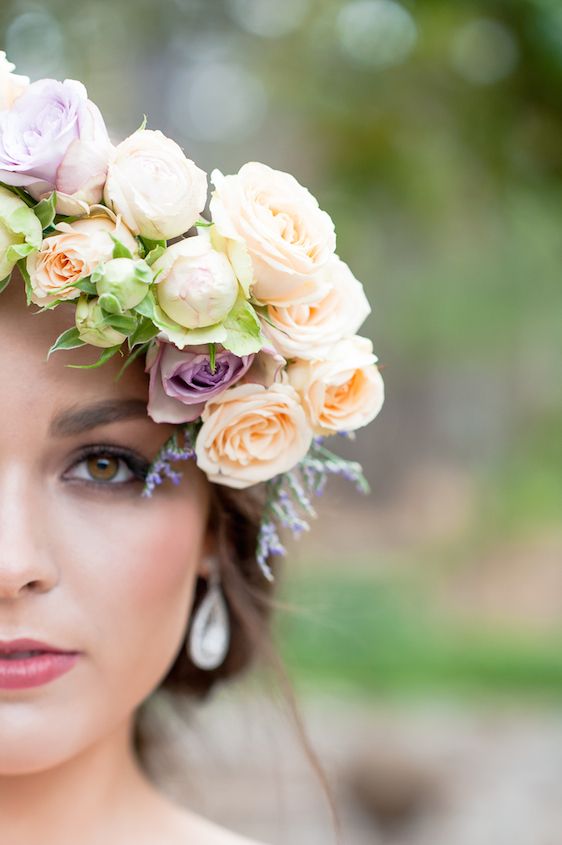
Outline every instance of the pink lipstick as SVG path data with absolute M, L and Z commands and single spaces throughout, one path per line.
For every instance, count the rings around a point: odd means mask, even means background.
M 22 689 L 41 685 L 55 679 L 71 669 L 77 661 L 80 653 L 61 649 L 40 641 L 28 638 L 22 638 L 9 641 L 0 641 L 0 689 Z

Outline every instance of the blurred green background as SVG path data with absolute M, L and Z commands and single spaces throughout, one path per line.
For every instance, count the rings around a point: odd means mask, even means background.
M 339 252 L 366 287 L 374 310 L 361 332 L 372 337 L 383 368 L 388 397 L 380 417 L 340 451 L 361 459 L 374 492 L 367 501 L 334 483 L 326 495 L 315 531 L 291 551 L 283 597 L 298 608 L 279 617 L 281 644 L 293 672 L 307 684 L 346 684 L 360 691 L 467 685 L 483 690 L 513 688 L 552 693 L 562 691 L 562 527 L 562 403 L 560 374 L 562 139 L 562 4 L 557 0 L 402 0 L 212 0 L 36 2 L 3 0 L 0 11 L 2 45 L 21 74 L 83 79 L 117 141 L 136 129 L 146 112 L 148 125 L 174 137 L 203 168 L 233 172 L 252 158 L 291 172 L 314 193 L 336 222 Z

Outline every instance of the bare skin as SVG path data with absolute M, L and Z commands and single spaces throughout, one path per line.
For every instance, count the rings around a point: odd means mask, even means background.
M 252 845 L 248 841 L 201 818 L 170 801 L 150 783 L 135 759 L 131 739 L 135 710 L 159 685 L 184 643 L 197 575 L 207 576 L 205 558 L 213 542 L 206 530 L 209 502 L 208 482 L 192 461 L 180 464 L 184 476 L 178 487 L 168 483 L 157 489 L 152 498 L 141 498 L 142 482 L 121 455 L 84 455 L 84 447 L 108 446 L 137 453 L 141 462 L 150 462 L 174 427 L 155 423 L 145 413 L 101 423 L 80 432 L 67 421 L 66 433 L 49 431 L 58 415 L 102 402 L 147 401 L 147 377 L 139 360 L 127 369 L 119 382 L 113 380 L 123 360 L 118 356 L 96 370 L 66 368 L 66 363 L 91 363 L 98 355 L 92 347 L 54 353 L 46 362 L 46 352 L 59 333 L 72 325 L 74 306 L 65 304 L 39 315 L 35 306 L 26 307 L 22 279 L 16 274 L 0 298 L 1 367 L 0 464 L 0 640 L 31 636 L 58 647 L 82 652 L 71 671 L 45 684 L 28 689 L 0 690 L 0 800 L 1 840 L 9 845 L 101 845 L 109 842 L 124 845 Z

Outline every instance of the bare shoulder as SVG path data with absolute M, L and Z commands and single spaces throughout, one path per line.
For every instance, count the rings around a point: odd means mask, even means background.
M 176 808 L 175 823 L 168 829 L 169 835 L 164 839 L 160 836 L 159 843 L 167 845 L 188 845 L 193 842 L 197 842 L 197 845 L 268 845 L 266 843 L 251 839 L 227 829 L 185 808 Z

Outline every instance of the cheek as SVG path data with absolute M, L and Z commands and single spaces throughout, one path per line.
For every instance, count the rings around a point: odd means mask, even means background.
M 122 665 L 126 653 L 128 674 L 140 673 L 146 680 L 147 672 L 158 675 L 164 672 L 173 656 L 188 619 L 203 539 L 203 515 L 195 502 L 173 502 L 169 500 L 162 502 L 152 502 L 129 516 L 117 507 L 105 517 L 104 531 L 89 556 L 89 571 L 95 570 L 95 586 L 90 595 L 99 602 L 96 624 L 102 654 L 114 664 Z

